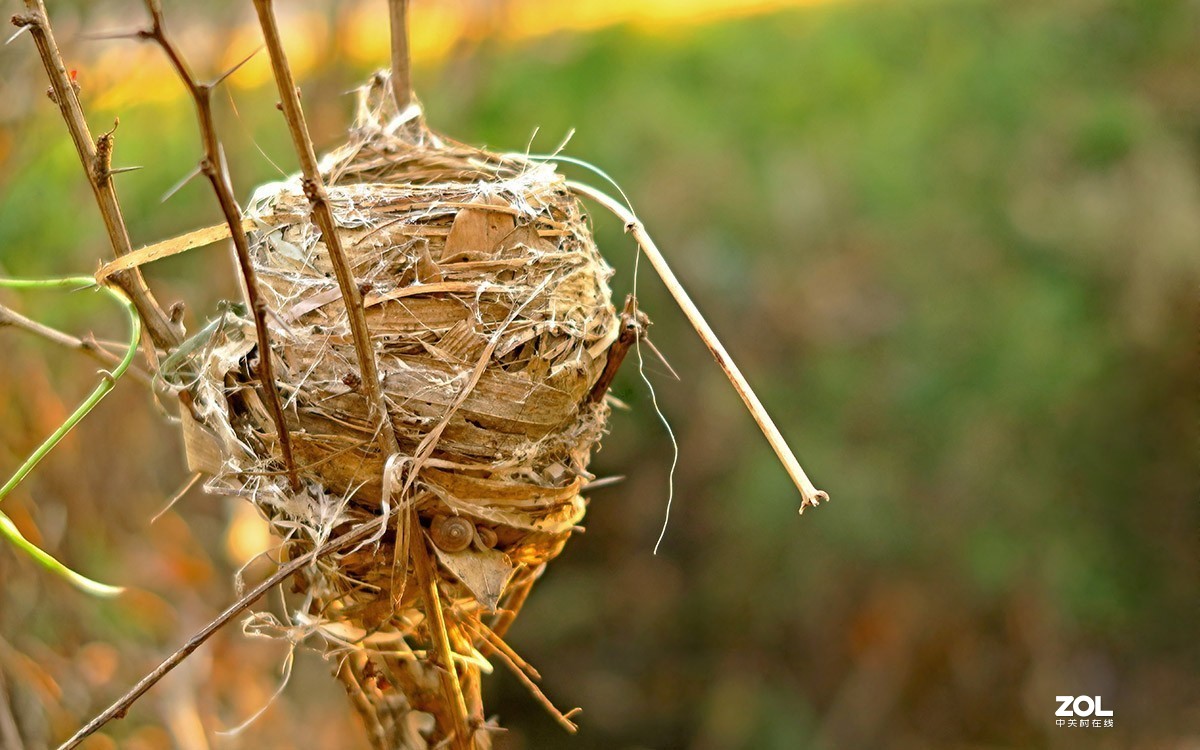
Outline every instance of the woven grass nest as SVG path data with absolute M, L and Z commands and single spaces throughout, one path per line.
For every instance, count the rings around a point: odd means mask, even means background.
M 525 667 L 500 638 L 539 573 L 560 551 L 583 517 L 589 458 L 604 432 L 609 406 L 591 395 L 620 327 L 608 284 L 611 270 L 594 245 L 582 207 L 552 165 L 466 147 L 429 131 L 416 107 L 397 114 L 383 74 L 363 89 L 349 142 L 320 163 L 338 229 L 359 286 L 388 409 L 402 452 L 390 456 L 381 451 L 354 352 L 346 310 L 319 231 L 310 221 L 309 204 L 298 178 L 258 188 L 246 213 L 259 285 L 268 307 L 274 361 L 302 487 L 296 492 L 283 475 L 277 434 L 251 374 L 258 352 L 250 319 L 230 309 L 192 356 L 192 414 L 185 434 L 193 466 L 214 473 L 209 489 L 243 495 L 258 507 L 284 542 L 283 556 L 294 559 L 353 527 L 387 516 L 387 522 L 355 549 L 323 558 L 297 575 L 293 587 L 302 600 L 286 623 L 260 613 L 247 627 L 293 639 L 318 637 L 378 747 L 488 747 L 492 730 L 479 699 L 479 680 L 496 658 Z M 449 639 L 455 681 L 439 657 L 438 631 Z M 427 611 L 429 584 L 440 594 L 441 613 Z M 435 578 L 425 582 L 418 567 L 424 555 Z

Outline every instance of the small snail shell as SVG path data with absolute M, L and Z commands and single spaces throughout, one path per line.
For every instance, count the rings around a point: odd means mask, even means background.
M 481 546 L 488 549 L 494 548 L 498 542 L 498 536 L 495 530 L 489 527 L 481 526 L 476 529 L 477 538 Z
M 434 518 L 431 524 L 431 537 L 436 546 L 445 552 L 458 552 L 467 549 L 475 537 L 475 528 L 473 523 L 461 516 L 451 516 L 439 515 Z

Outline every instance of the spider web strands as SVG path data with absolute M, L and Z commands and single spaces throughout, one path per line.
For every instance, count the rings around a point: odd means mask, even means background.
M 605 193 L 583 184 L 569 181 L 567 185 L 576 194 L 593 200 L 622 220 L 627 233 L 631 234 L 670 292 L 743 401 L 802 496 L 800 511 L 829 499 L 828 494 L 814 486 L 763 405 L 725 348 L 680 283 L 663 256 L 634 213 L 626 206 Z

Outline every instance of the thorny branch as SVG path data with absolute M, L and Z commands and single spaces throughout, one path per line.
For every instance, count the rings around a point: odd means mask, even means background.
M 211 103 L 211 91 L 233 71 L 228 71 L 212 83 L 200 83 L 195 77 L 179 49 L 166 33 L 162 9 L 158 0 L 144 0 L 152 21 L 151 29 L 134 32 L 137 38 L 153 42 L 160 47 L 193 100 L 204 153 L 198 169 L 209 181 L 215 193 L 224 217 L 230 229 L 249 307 L 253 317 L 257 337 L 258 355 L 257 372 L 264 400 L 276 429 L 285 468 L 293 489 L 298 489 L 300 485 L 293 456 L 291 440 L 277 386 L 266 318 L 268 306 L 259 293 L 256 273 L 250 255 L 248 238 L 242 222 L 241 211 L 235 199 L 223 149 L 217 136 Z
M 109 169 L 113 143 L 111 131 L 100 139 L 100 143 L 93 142 L 78 96 L 77 85 L 69 75 L 53 34 L 49 18 L 42 0 L 25 0 L 26 12 L 12 16 L 14 26 L 28 29 L 34 41 L 51 84 L 50 95 L 59 108 L 91 187 L 115 255 L 119 257 L 132 251 L 131 244 Z M 138 270 L 133 269 L 114 276 L 114 281 L 132 302 L 143 320 L 151 341 L 160 349 L 168 349 L 182 341 L 182 331 L 156 301 Z
M 267 592 L 301 569 L 328 555 L 344 549 L 369 536 L 386 517 L 378 517 L 328 542 L 309 553 L 293 560 L 282 566 L 272 575 L 244 595 L 194 635 L 181 647 L 162 662 L 103 712 L 90 721 L 68 740 L 59 746 L 58 750 L 71 750 L 112 720 L 122 718 L 137 700 L 226 624 L 253 604 Z
M 363 310 L 362 295 L 345 254 L 322 179 L 302 108 L 297 87 L 288 62 L 270 0 L 254 0 L 281 99 L 280 103 L 300 162 L 303 188 L 312 208 L 313 218 L 327 247 L 347 312 L 362 379 L 370 410 L 377 421 L 378 436 L 385 455 L 399 454 L 399 447 L 383 394 L 374 351 Z

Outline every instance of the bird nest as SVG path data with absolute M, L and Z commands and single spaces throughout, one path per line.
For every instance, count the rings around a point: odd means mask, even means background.
M 493 657 L 531 673 L 501 639 L 534 580 L 561 549 L 584 515 L 589 456 L 604 432 L 608 406 L 593 392 L 620 327 L 608 284 L 611 272 L 592 240 L 582 207 L 552 165 L 457 144 L 429 130 L 416 106 L 397 114 L 382 76 L 363 90 L 348 144 L 323 159 L 321 169 L 340 239 L 360 291 L 386 407 L 400 450 L 390 454 L 379 446 L 378 426 L 356 357 L 348 312 L 299 177 L 258 188 L 246 212 L 252 256 L 270 323 L 272 352 L 258 352 L 251 317 L 231 305 L 188 351 L 190 408 L 185 433 L 192 465 L 215 475 L 209 488 L 246 497 L 258 507 L 283 541 L 283 557 L 295 559 L 352 528 L 374 521 L 377 531 L 357 547 L 316 561 L 296 575 L 293 588 L 302 598 L 286 622 L 257 614 L 249 627 L 270 634 L 319 638 L 379 746 L 427 748 L 447 741 L 489 744 L 478 684 Z M 259 356 L 272 356 L 301 485 L 295 490 L 283 472 L 280 441 L 254 374 Z

